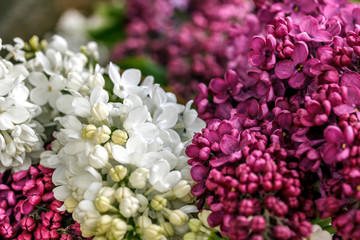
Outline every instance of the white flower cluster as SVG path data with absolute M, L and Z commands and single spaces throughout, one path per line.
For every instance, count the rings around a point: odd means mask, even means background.
M 6 58 L 0 58 L 0 173 L 10 168 L 13 171 L 25 170 L 39 159 L 39 154 L 43 149 L 44 142 L 49 141 L 46 137 L 44 130 L 54 123 L 54 117 L 59 116 L 60 112 L 56 105 L 56 103 L 65 92 L 78 91 L 88 79 L 94 78 L 94 67 L 85 66 L 90 63 L 89 59 L 97 55 L 96 44 L 91 43 L 83 49 L 87 54 L 71 52 L 68 48 L 67 43 L 61 36 L 54 36 L 48 45 L 45 41 L 39 42 L 39 38 L 33 37 L 27 44 L 19 38 L 14 38 L 15 44 L 13 45 L 7 44 L 2 46 L 0 38 L 0 50 L 6 50 L 7 54 Z
M 51 145 L 51 150 L 41 153 L 41 164 L 47 167 L 54 168 L 53 181 L 57 187 L 53 191 L 57 199 L 64 202 L 64 208 L 73 214 L 73 218 L 80 223 L 83 236 L 88 237 L 95 236 L 95 239 L 121 239 L 137 236 L 143 239 L 175 239 L 185 234 L 188 229 L 188 213 L 196 212 L 196 207 L 192 205 L 194 198 L 190 193 L 191 183 L 190 167 L 187 163 L 188 158 L 185 153 L 186 144 L 191 140 L 195 132 L 199 132 L 206 124 L 198 118 L 195 110 L 191 109 L 191 101 L 185 106 L 177 103 L 175 95 L 164 91 L 150 76 L 141 81 L 141 71 L 134 69 L 125 70 L 120 76 L 120 71 L 115 65 L 111 64 L 107 67 L 108 77 L 100 67 L 96 67 L 94 73 L 85 77 L 81 75 L 71 77 L 72 81 L 65 81 L 66 94 L 60 93 L 53 105 L 63 116 L 57 118 L 61 126 L 54 134 L 55 139 Z M 105 90 L 105 79 L 109 78 L 107 85 L 111 85 L 109 92 Z M 57 67 L 52 65 L 51 70 Z

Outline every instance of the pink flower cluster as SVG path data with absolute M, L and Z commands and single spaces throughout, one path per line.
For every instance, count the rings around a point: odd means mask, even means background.
M 360 10 L 358 5 L 336 0 L 302 0 L 290 1 L 254 0 L 258 19 L 268 23 L 264 28 L 264 34 L 252 38 L 248 58 L 251 67 L 246 68 L 246 77 L 229 70 L 223 79 L 217 77 L 211 80 L 208 87 L 200 83 L 200 93 L 194 101 L 200 116 L 208 122 L 207 128 L 195 136 L 192 143 L 187 149 L 192 176 L 197 183 L 191 191 L 200 199 L 199 207 L 208 206 L 212 212 L 208 220 L 210 225 L 221 227 L 222 233 L 233 239 L 302 239 L 311 233 L 310 221 L 317 217 L 324 218 L 331 217 L 333 226 L 342 239 L 360 239 L 359 211 L 360 195 L 360 122 L 360 63 L 360 26 L 358 21 Z
M 117 44 L 113 52 L 113 60 L 118 61 L 127 56 L 149 57 L 166 68 L 168 72 L 167 78 L 178 94 L 188 99 L 197 89 L 198 82 L 208 82 L 212 77 L 224 75 L 226 69 L 233 68 L 238 69 L 240 75 L 245 75 L 243 66 L 247 65 L 248 46 L 252 36 L 260 30 L 258 18 L 252 13 L 254 8 L 248 1 L 240 0 L 188 0 L 180 1 L 158 0 L 127 0 L 126 5 L 126 19 L 125 23 L 126 37 L 124 41 Z
M 73 221 L 70 214 L 66 212 L 57 210 L 63 203 L 54 199 L 52 191 L 54 187 L 52 180 L 53 169 L 49 169 L 45 168 L 40 165 L 30 166 L 29 170 L 17 172 L 13 174 L 8 171 L 0 175 L 1 182 L 0 185 L 0 233 L 1 239 L 33 240 L 56 239 L 63 240 L 82 239 L 79 225 Z

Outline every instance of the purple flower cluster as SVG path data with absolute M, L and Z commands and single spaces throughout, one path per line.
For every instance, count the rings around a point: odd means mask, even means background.
M 239 75 L 230 69 L 223 78 L 213 78 L 208 85 L 200 84 L 200 94 L 193 100 L 201 116 L 208 124 L 201 134 L 197 134 L 187 149 L 192 176 L 197 183 L 191 191 L 200 199 L 199 207 L 208 207 L 212 212 L 208 220 L 211 226 L 220 226 L 223 234 L 233 239 L 301 239 L 310 235 L 311 231 L 310 221 L 318 217 L 323 218 L 331 217 L 333 226 L 342 239 L 360 239 L 359 221 L 360 185 L 360 133 L 360 73 L 360 26 L 358 22 L 360 7 L 347 1 L 323 0 L 303 0 L 289 1 L 254 0 L 258 19 L 268 23 L 265 27 L 265 34 L 252 37 L 248 59 L 251 66 L 246 68 L 246 76 Z
M 0 175 L 0 233 L 1 239 L 34 240 L 50 239 L 54 240 L 58 239 L 60 240 L 85 239 L 81 237 L 80 225 L 72 221 L 71 214 L 57 209 L 62 206 L 62 202 L 55 200 L 52 191 L 54 187 L 52 180 L 53 169 L 44 168 L 40 165 L 35 165 L 26 170 L 18 172 L 13 174 L 8 171 Z
M 259 33 L 259 21 L 253 13 L 254 8 L 248 1 L 240 0 L 188 0 L 180 1 L 158 0 L 127 0 L 126 5 L 126 19 L 125 23 L 126 37 L 124 41 L 117 44 L 113 52 L 113 60 L 118 61 L 127 56 L 149 57 L 166 68 L 168 72 L 167 78 L 172 86 L 180 96 L 188 98 L 197 90 L 198 82 L 206 82 L 213 77 L 223 75 L 228 68 L 238 69 L 240 75 L 245 75 L 244 68 L 247 64 L 248 46 L 252 36 Z

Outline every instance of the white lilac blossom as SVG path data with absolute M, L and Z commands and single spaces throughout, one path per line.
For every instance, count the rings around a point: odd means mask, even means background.
M 125 70 L 121 75 L 116 65 L 110 64 L 108 68 L 108 74 L 114 86 L 113 91 L 108 92 L 103 89 L 104 74 L 98 71 L 80 84 L 61 96 L 56 103 L 56 108 L 63 116 L 56 118 L 60 125 L 59 130 L 54 133 L 55 140 L 52 145 L 52 149 L 41 154 L 41 164 L 55 169 L 52 177 L 55 184 L 54 194 L 57 199 L 64 202 L 63 208 L 73 213 L 73 218 L 80 223 L 82 232 L 84 237 L 96 236 L 97 239 L 121 239 L 136 235 L 143 239 L 178 239 L 188 230 L 187 223 L 190 214 L 197 211 L 195 206 L 191 205 L 194 199 L 190 193 L 192 181 L 187 163 L 188 158 L 185 154 L 185 148 L 195 132 L 200 131 L 206 124 L 197 117 L 196 111 L 190 109 L 191 102 L 184 106 L 177 103 L 175 95 L 164 91 L 150 76 L 141 81 L 141 71 L 134 69 Z
M 15 45 L 3 44 L 0 39 L 0 49 L 7 51 L 6 58 L 0 58 L 0 172 L 10 169 L 17 171 L 26 169 L 33 163 L 39 161 L 39 155 L 43 148 L 44 142 L 49 142 L 51 135 L 44 133 L 53 131 L 57 124 L 54 119 L 64 113 L 69 114 L 76 110 L 84 113 L 84 109 L 78 110 L 82 105 L 77 108 L 68 107 L 75 98 L 91 99 L 96 97 L 90 96 L 91 90 L 104 85 L 104 80 L 101 74 L 104 70 L 97 64 L 98 56 L 96 44 L 90 43 L 79 52 L 69 50 L 67 42 L 62 37 L 55 35 L 49 42 L 41 41 L 36 37 L 32 37 L 28 43 L 19 38 L 14 39 Z M 104 100 L 96 98 L 95 102 L 91 102 L 89 114 L 95 116 L 100 121 L 99 116 L 104 114 L 105 109 L 103 105 Z M 106 159 L 97 157 L 105 150 L 98 147 L 92 151 L 92 164 L 97 166 Z M 59 159 L 53 156 L 51 161 L 54 167 L 59 165 Z M 65 168 L 59 168 L 57 172 L 61 171 L 65 172 Z

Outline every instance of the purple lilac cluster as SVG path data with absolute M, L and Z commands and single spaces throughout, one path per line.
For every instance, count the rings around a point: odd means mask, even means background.
M 208 85 L 200 84 L 200 93 L 194 101 L 200 116 L 209 124 L 202 132 L 196 135 L 187 149 L 193 179 L 197 182 L 191 192 L 200 198 L 199 207 L 208 207 L 212 212 L 208 219 L 210 226 L 220 226 L 223 234 L 233 239 L 301 239 L 310 235 L 311 231 L 310 221 L 318 217 L 323 218 L 331 217 L 333 226 L 342 239 L 360 239 L 360 147 L 360 63 L 360 30 L 359 19 L 360 7 L 346 1 L 324 0 L 282 1 L 256 0 L 255 4 L 259 20 L 266 22 L 265 34 L 252 37 L 248 59 L 251 67 L 246 68 L 247 76 L 239 75 L 230 69 L 223 78 L 213 78 Z
M 55 199 L 52 192 L 54 185 L 52 182 L 52 174 L 54 170 L 42 167 L 41 165 L 30 166 L 29 170 L 24 170 L 13 174 L 8 171 L 0 175 L 0 233 L 1 239 L 33 240 L 41 240 L 45 239 L 58 240 L 66 240 L 85 239 L 81 237 L 80 225 L 73 221 L 70 214 L 64 211 L 57 210 L 64 204 Z
M 113 60 L 117 61 L 127 56 L 146 56 L 165 67 L 168 72 L 167 78 L 170 84 L 181 97 L 189 98 L 193 92 L 197 92 L 198 82 L 208 82 L 210 78 L 223 75 L 228 68 L 238 69 L 240 75 L 245 75 L 244 68 L 247 64 L 248 47 L 252 36 L 259 33 L 259 22 L 256 16 L 252 13 L 254 9 L 250 2 L 242 0 L 186 0 L 182 1 L 156 0 L 127 0 L 126 5 L 126 39 L 122 42 L 118 43 L 113 52 Z

